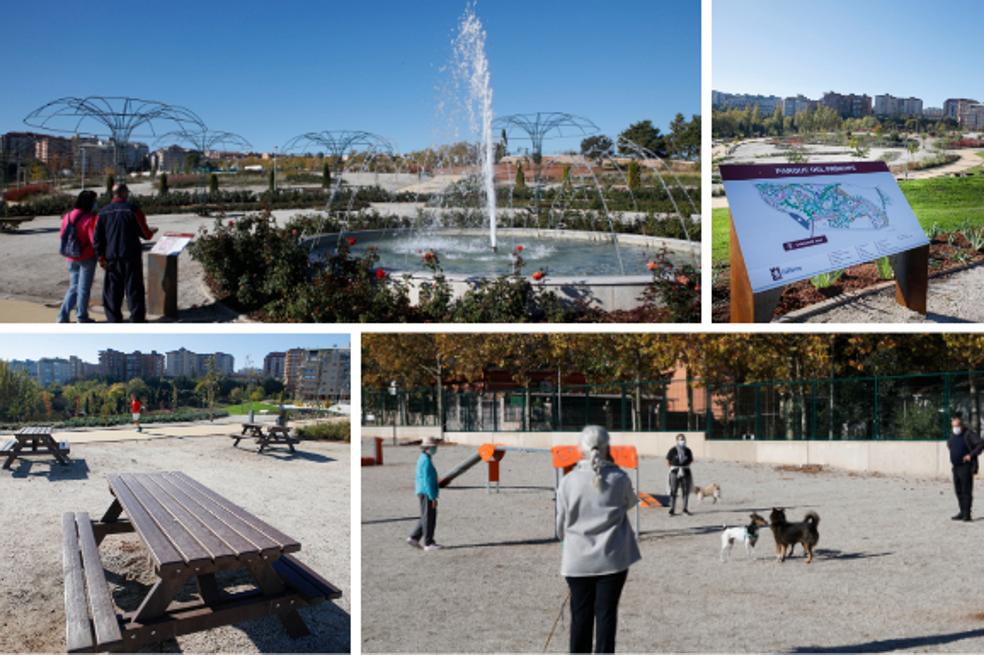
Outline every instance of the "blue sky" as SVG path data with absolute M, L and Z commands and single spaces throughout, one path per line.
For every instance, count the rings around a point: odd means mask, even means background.
M 721 91 L 787 96 L 802 93 L 814 99 L 829 91 L 921 97 L 926 107 L 941 107 L 944 100 L 951 97 L 984 98 L 984 75 L 981 56 L 981 28 L 984 23 L 984 3 L 979 0 L 948 0 L 928 3 L 923 0 L 825 0 L 818 2 L 779 0 L 715 0 L 713 7 L 713 89 Z
M 136 350 L 147 352 L 155 350 L 161 353 L 183 347 L 198 353 L 225 352 L 234 355 L 236 370 L 244 367 L 246 356 L 250 356 L 254 366 L 262 367 L 263 357 L 271 351 L 283 351 L 293 347 L 310 348 L 321 348 L 335 346 L 349 347 L 349 335 L 313 334 L 124 334 L 90 335 L 86 334 L 65 335 L 47 334 L 40 337 L 36 334 L 2 334 L 0 338 L 0 360 L 23 359 L 38 359 L 42 357 L 58 357 L 67 358 L 72 355 L 93 363 L 98 361 L 98 351 L 108 348 L 129 352 Z
M 344 2 L 340 0 L 122 2 L 115 0 L 94 5 L 73 0 L 4 3 L 4 100 L 0 105 L 0 131 L 23 129 L 22 117 L 52 98 L 75 95 L 128 95 L 186 105 L 198 113 L 211 128 L 242 133 L 257 149 L 268 150 L 299 133 L 327 129 L 361 129 L 387 136 L 403 151 L 431 145 L 441 127 L 435 117 L 437 89 L 448 76 L 440 71 L 450 60 L 452 33 L 465 9 L 466 0 Z M 699 114 L 699 0 L 535 0 L 480 0 L 477 11 L 487 31 L 495 114 L 560 111 L 585 115 L 613 136 L 634 121 L 648 118 L 663 129 L 676 113 Z M 547 150 L 573 146 L 558 143 Z

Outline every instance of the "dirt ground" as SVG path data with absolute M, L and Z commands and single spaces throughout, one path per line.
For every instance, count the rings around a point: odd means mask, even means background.
M 618 650 L 625 652 L 654 651 L 693 652 L 984 651 L 984 595 L 977 558 L 984 535 L 984 521 L 968 524 L 949 520 L 957 509 L 949 481 L 867 477 L 829 471 L 808 473 L 783 471 L 770 466 L 700 461 L 693 467 L 697 484 L 720 483 L 723 497 L 719 504 L 692 502 L 693 516 L 669 517 L 665 509 L 642 509 L 641 561 L 631 568 L 620 608 Z M 410 548 L 404 541 L 415 522 L 416 502 L 413 491 L 415 447 L 391 448 L 385 451 L 386 466 L 362 468 L 363 647 L 366 652 L 393 651 L 542 651 L 565 600 L 567 587 L 559 574 L 560 546 L 552 538 L 552 472 L 547 455 L 510 453 L 502 460 L 502 493 L 485 493 L 483 463 L 441 492 L 436 539 L 447 549 L 431 553 Z M 784 564 L 775 562 L 771 531 L 763 534 L 751 561 L 739 548 L 728 563 L 719 560 L 721 526 L 745 524 L 751 510 L 766 514 L 773 505 L 785 505 L 790 520 L 799 520 L 808 509 L 820 513 L 818 558 L 806 566 L 800 549 Z M 658 497 L 666 493 L 664 462 L 645 458 L 641 467 L 642 489 Z M 471 449 L 445 446 L 434 459 L 440 475 L 462 461 Z M 569 622 L 566 608 L 547 651 L 566 650 Z
M 345 443 L 303 442 L 294 456 L 281 449 L 259 455 L 245 442 L 233 449 L 228 427 L 216 426 L 216 436 L 107 443 L 89 443 L 72 445 L 73 464 L 65 468 L 42 457 L 16 461 L 11 471 L 0 471 L 0 551 L 6 556 L 6 565 L 0 569 L 0 652 L 65 651 L 65 630 L 63 596 L 61 514 L 67 511 L 85 511 L 98 519 L 112 500 L 105 477 L 107 473 L 164 470 L 180 470 L 260 517 L 303 544 L 297 557 L 344 591 L 341 599 L 300 610 L 312 634 L 295 641 L 286 636 L 278 619 L 271 617 L 184 636 L 147 647 L 147 652 L 347 652 L 350 648 L 350 447 Z M 131 611 L 154 578 L 143 546 L 136 534 L 108 536 L 99 549 L 117 607 Z M 228 579 L 229 588 L 248 580 Z

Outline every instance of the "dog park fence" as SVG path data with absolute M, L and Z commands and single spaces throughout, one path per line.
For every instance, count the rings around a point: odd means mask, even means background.
M 969 426 L 981 430 L 981 390 L 984 385 L 984 371 L 798 380 L 774 380 L 742 384 L 706 384 L 698 378 L 565 386 L 543 383 L 536 387 L 485 391 L 458 391 L 445 389 L 439 397 L 435 388 L 363 390 L 363 427 L 438 428 L 455 433 L 507 433 L 576 432 L 588 424 L 602 425 L 612 432 L 658 433 L 663 432 L 702 432 L 707 440 L 777 441 L 941 441 L 948 437 L 951 417 L 959 411 Z

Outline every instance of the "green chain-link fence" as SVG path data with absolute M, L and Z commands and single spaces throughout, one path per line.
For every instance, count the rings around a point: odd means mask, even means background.
M 444 390 L 440 404 L 435 389 L 363 389 L 363 426 L 438 426 L 442 407 L 445 430 L 470 432 L 529 431 L 576 431 L 588 424 L 598 424 L 614 431 L 704 431 L 708 439 L 826 440 L 945 440 L 951 416 L 958 411 L 972 428 L 981 429 L 981 392 L 984 387 L 984 371 L 911 375 L 803 380 L 772 380 L 764 382 L 706 386 L 699 380 L 620 382 L 600 385 L 542 386 L 482 392 Z

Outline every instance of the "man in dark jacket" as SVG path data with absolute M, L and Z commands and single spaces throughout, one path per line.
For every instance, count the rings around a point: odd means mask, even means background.
M 976 432 L 964 425 L 960 414 L 954 414 L 951 420 L 952 433 L 947 442 L 952 467 L 954 486 L 959 506 L 959 513 L 951 519 L 971 522 L 971 512 L 973 496 L 973 479 L 979 468 L 978 457 L 984 449 L 984 443 Z
M 122 322 L 122 302 L 125 294 L 127 300 L 131 322 L 146 322 L 146 308 L 142 261 L 143 253 L 141 239 L 150 240 L 158 230 L 148 228 L 146 217 L 140 209 L 129 201 L 129 190 L 125 184 L 121 183 L 115 187 L 113 201 L 100 210 L 94 238 L 94 244 L 100 265 L 105 271 L 103 297 L 105 313 L 108 322 Z
M 676 497 L 678 490 L 681 494 L 683 505 L 683 513 L 689 515 L 688 504 L 692 483 L 692 476 L 690 468 L 694 458 L 691 450 L 686 445 L 686 440 L 684 434 L 678 434 L 676 438 L 676 445 L 669 450 L 666 456 L 667 465 L 670 469 L 669 473 L 670 503 L 669 516 L 675 516 Z

